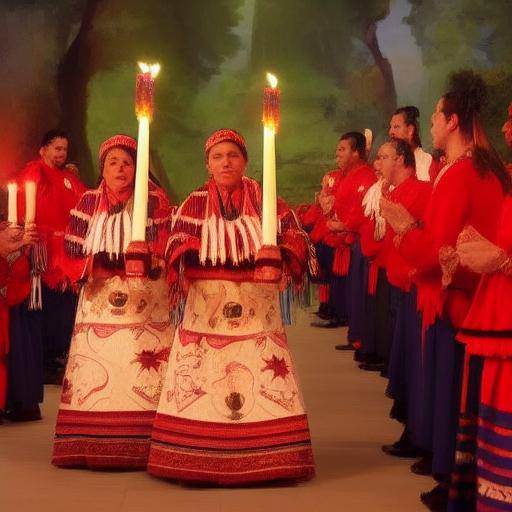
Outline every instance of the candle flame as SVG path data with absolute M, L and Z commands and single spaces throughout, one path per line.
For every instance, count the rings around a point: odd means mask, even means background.
M 277 77 L 271 73 L 269 72 L 268 71 L 266 77 L 270 87 L 275 89 L 277 87 L 278 81 Z
M 139 62 L 138 65 L 140 70 L 144 73 L 150 73 L 152 78 L 156 78 L 158 75 L 160 71 L 161 67 L 159 63 L 149 64 L 148 64 L 144 62 Z

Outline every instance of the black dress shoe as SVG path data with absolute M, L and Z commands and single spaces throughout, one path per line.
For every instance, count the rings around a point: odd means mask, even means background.
M 382 451 L 388 455 L 400 458 L 417 458 L 422 455 L 422 451 L 417 448 L 412 446 L 402 445 L 398 443 L 395 443 L 390 445 L 384 445 L 381 447 Z
M 337 350 L 344 351 L 356 350 L 354 346 L 352 344 L 348 343 L 349 344 L 339 344 L 335 345 L 335 349 Z
M 312 321 L 310 325 L 313 327 L 322 328 L 328 328 L 328 329 L 341 327 L 340 323 L 336 320 L 331 318 L 332 319 L 325 320 L 321 320 L 313 322 Z
M 364 354 L 362 354 L 360 350 L 355 350 L 354 354 L 353 359 L 355 362 L 363 363 L 364 361 Z
M 383 363 L 362 363 L 358 365 L 361 370 L 375 372 L 380 372 L 382 371 L 384 367 Z
M 42 418 L 39 406 L 34 407 L 36 408 L 24 408 L 26 409 L 19 408 L 15 408 L 10 411 L 5 415 L 7 419 L 12 422 L 25 422 L 41 420 Z
M 446 512 L 448 504 L 448 488 L 443 485 L 438 485 L 430 491 L 426 492 L 420 494 L 420 499 L 423 504 L 432 511 L 437 512 Z
M 412 473 L 425 476 L 432 475 L 432 454 L 428 454 L 423 456 L 420 460 L 412 464 L 410 469 Z

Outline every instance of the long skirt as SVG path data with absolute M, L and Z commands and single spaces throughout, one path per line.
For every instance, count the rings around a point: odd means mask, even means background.
M 124 468 L 145 469 L 148 457 L 151 431 L 167 365 L 173 334 L 169 311 L 168 286 L 163 279 L 155 281 L 144 278 L 124 278 L 116 277 L 90 280 L 81 291 L 57 420 L 52 463 L 59 466 L 84 466 L 92 468 Z
M 66 356 L 69 350 L 75 319 L 77 300 L 77 295 L 69 291 L 62 292 L 59 290 L 54 290 L 42 284 L 42 301 L 43 305 L 42 314 L 42 330 L 44 367 L 49 370 L 54 369 L 59 366 L 57 359 Z
M 43 376 L 42 321 L 40 311 L 30 311 L 26 302 L 9 307 L 9 325 L 10 347 L 7 359 L 7 369 L 8 373 L 7 386 L 7 410 L 18 409 L 27 410 L 36 408 L 43 400 L 44 389 Z
M 361 252 L 360 244 L 357 239 L 351 246 L 350 264 L 347 285 L 348 321 L 349 325 L 348 332 L 348 340 L 353 343 L 362 340 L 364 334 L 365 312 L 365 302 L 366 294 L 364 274 L 367 263 Z
M 417 429 L 418 413 L 422 414 L 426 405 L 421 394 L 421 380 L 423 369 L 422 365 L 421 338 L 421 317 L 417 310 L 416 293 L 414 287 L 409 293 L 392 287 L 391 295 L 396 313 L 391 349 L 388 374 L 389 378 L 388 395 L 395 400 L 391 414 L 393 418 L 405 424 L 412 436 Z
M 169 366 L 154 425 L 148 470 L 153 475 L 178 480 L 202 482 L 223 485 L 235 485 L 274 480 L 311 478 L 315 471 L 307 418 L 294 365 L 279 312 L 278 291 L 276 285 L 208 279 L 198 279 L 191 282 L 182 323 L 177 329 L 169 361 Z
M 432 417 L 424 416 L 426 431 L 430 426 L 431 432 L 433 457 L 432 468 L 434 474 L 447 475 L 451 474 L 455 461 L 455 450 L 460 403 L 462 373 L 464 358 L 464 346 L 455 341 L 454 330 L 447 321 L 439 319 L 429 328 L 425 342 L 433 351 L 433 380 L 429 383 L 432 389 L 424 391 L 427 397 L 432 393 Z
M 510 391 L 512 387 L 512 360 L 507 359 L 471 357 L 465 410 L 460 419 L 457 450 L 457 467 L 452 476 L 452 487 L 450 491 L 450 511 L 465 511 L 494 512 L 512 510 L 512 401 Z M 481 380 L 475 379 L 482 367 Z

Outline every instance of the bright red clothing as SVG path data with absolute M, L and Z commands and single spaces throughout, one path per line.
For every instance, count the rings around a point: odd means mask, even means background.
M 456 337 L 467 345 L 468 353 L 492 357 L 512 357 L 512 276 L 506 276 L 502 273 L 497 272 L 490 274 L 483 275 L 463 326 L 465 330 Z M 496 243 L 512 257 L 512 198 L 508 197 L 504 202 L 502 215 Z M 473 334 L 466 330 L 473 330 Z
M 457 270 L 451 285 L 444 291 L 441 285 L 441 270 L 439 262 L 439 250 L 445 246 L 455 246 L 458 235 L 466 225 L 471 225 L 487 239 L 495 241 L 497 224 L 503 201 L 503 191 L 499 180 L 492 174 L 481 177 L 470 158 L 462 158 L 439 173 L 434 184 L 434 189 L 426 209 L 423 228 L 410 230 L 403 238 L 400 245 L 401 253 L 417 271 L 414 279 L 418 284 L 418 305 L 423 314 L 424 328 L 433 323 L 437 316 L 446 315 L 454 326 L 460 326 L 465 318 L 479 279 L 478 275 L 463 269 Z
M 357 232 L 365 220 L 362 204 L 362 199 L 371 185 L 377 181 L 375 173 L 367 163 L 362 163 L 350 171 L 341 182 L 336 195 L 335 209 L 337 217 L 344 225 L 347 231 L 353 231 Z
M 380 259 L 385 267 L 389 283 L 399 288 L 404 291 L 409 291 L 412 283 L 412 276 L 414 273 L 414 267 L 406 260 L 398 249 L 395 243 L 396 232 L 387 223 L 383 250 Z M 416 177 L 411 176 L 395 188 L 389 194 L 389 200 L 403 205 L 416 220 L 423 221 L 425 210 L 430 199 L 432 191 L 432 186 L 429 182 L 419 181 Z
M 18 176 L 19 191 L 18 196 L 18 214 L 20 223 L 24 222 L 25 207 L 24 182 L 33 181 L 37 183 L 36 212 L 36 224 L 47 249 L 48 255 L 48 266 L 42 277 L 43 282 L 54 289 L 63 281 L 64 276 L 60 268 L 60 259 L 54 255 L 60 254 L 64 241 L 64 233 L 69 221 L 71 209 L 75 207 L 82 195 L 87 189 L 75 174 L 66 169 L 59 169 L 50 167 L 41 160 L 29 162 Z

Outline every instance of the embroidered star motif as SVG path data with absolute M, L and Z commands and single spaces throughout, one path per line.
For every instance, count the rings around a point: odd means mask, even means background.
M 286 362 L 284 358 L 278 358 L 275 354 L 269 359 L 262 358 L 266 362 L 266 366 L 260 370 L 263 372 L 267 370 L 270 370 L 274 372 L 274 377 L 273 375 L 272 381 L 278 377 L 285 379 L 290 372 L 287 366 Z
M 161 365 L 161 363 L 167 361 L 169 356 L 170 350 L 168 347 L 157 352 L 153 350 L 142 350 L 141 352 L 137 353 L 135 358 L 131 362 L 131 364 L 138 363 L 140 366 L 139 375 L 145 370 L 149 371 L 152 369 L 158 371 Z

